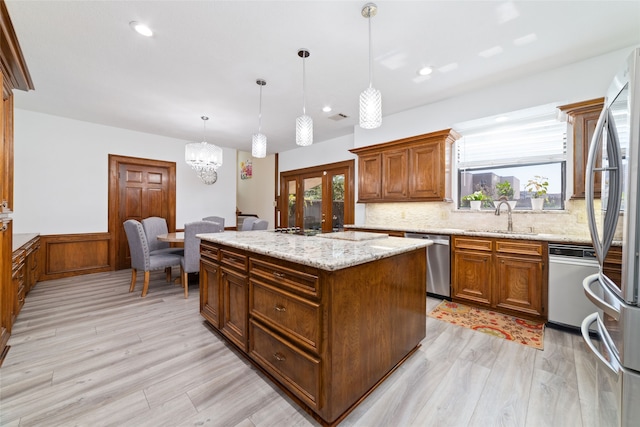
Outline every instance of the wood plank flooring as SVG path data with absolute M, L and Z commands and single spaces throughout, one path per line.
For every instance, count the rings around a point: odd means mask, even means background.
M 152 273 L 148 297 L 140 298 L 141 283 L 133 294 L 128 292 L 130 269 L 38 283 L 28 296 L 11 334 L 10 350 L 0 372 L 0 426 L 235 426 L 240 427 L 315 426 L 319 425 L 210 330 L 200 316 L 197 285 L 192 285 L 186 301 L 179 286 L 166 283 L 162 272 Z M 544 352 L 427 317 L 427 334 L 420 349 L 342 422 L 340 426 L 562 426 L 593 426 L 595 362 L 579 336 L 547 328 Z M 440 302 L 427 297 L 429 311 Z

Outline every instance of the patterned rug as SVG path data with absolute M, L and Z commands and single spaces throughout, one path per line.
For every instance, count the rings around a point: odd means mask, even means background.
M 436 308 L 429 313 L 429 316 L 441 320 L 457 325 L 529 346 L 542 350 L 544 342 L 544 323 L 530 321 L 495 312 L 464 305 L 444 300 Z

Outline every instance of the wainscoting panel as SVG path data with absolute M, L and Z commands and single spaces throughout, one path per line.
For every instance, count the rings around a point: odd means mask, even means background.
M 109 248 L 111 241 L 109 233 L 93 233 L 89 234 L 53 235 L 41 235 L 41 264 L 40 281 L 114 270 L 109 261 Z

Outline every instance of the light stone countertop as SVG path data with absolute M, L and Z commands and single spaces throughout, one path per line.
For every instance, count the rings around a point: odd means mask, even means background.
M 39 233 L 17 233 L 12 235 L 12 251 L 15 251 L 28 242 L 38 236 L 39 236 Z
M 517 230 L 512 232 L 497 230 L 472 230 L 445 228 L 416 228 L 396 227 L 382 226 L 360 225 L 344 225 L 345 229 L 353 228 L 373 230 L 396 231 L 418 233 L 471 236 L 482 237 L 494 237 L 527 240 L 544 241 L 549 242 L 583 244 L 591 244 L 592 242 L 589 236 L 562 235 L 542 233 L 530 233 L 526 231 Z M 620 242 L 614 242 L 615 245 Z
M 220 233 L 210 233 L 196 235 L 203 240 L 226 245 L 236 248 L 325 270 L 333 271 L 411 251 L 417 249 L 429 246 L 434 243 L 428 240 L 408 239 L 375 235 L 377 233 L 357 232 L 350 231 L 339 233 L 330 233 L 313 236 L 305 236 L 268 231 L 227 231 Z

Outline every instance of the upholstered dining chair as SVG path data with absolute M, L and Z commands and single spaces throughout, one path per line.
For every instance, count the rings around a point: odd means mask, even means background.
M 267 220 L 261 219 L 257 219 L 259 220 L 254 221 L 251 229 L 254 230 L 267 230 L 269 224 Z
M 252 230 L 253 224 L 254 222 L 258 220 L 258 218 L 254 217 L 246 217 L 242 222 L 240 231 L 248 231 Z
M 139 221 L 130 219 L 124 222 L 124 227 L 130 250 L 132 274 L 129 292 L 133 292 L 136 283 L 137 275 L 137 271 L 144 271 L 144 279 L 141 297 L 145 297 L 148 291 L 150 271 L 165 269 L 170 268 L 167 271 L 167 281 L 171 282 L 171 274 L 170 267 L 180 265 L 183 256 L 173 253 L 159 253 L 151 254 L 144 229 L 142 225 Z
M 199 272 L 200 268 L 200 239 L 195 236 L 198 234 L 223 232 L 224 228 L 219 223 L 211 221 L 194 221 L 196 222 L 186 223 L 184 227 L 184 255 L 181 260 L 180 264 L 181 270 L 181 279 L 184 290 L 184 297 L 188 299 L 188 274 L 191 273 Z
M 203 221 L 210 221 L 219 223 L 222 227 L 224 230 L 225 218 L 217 216 L 209 216 L 207 217 L 202 218 Z
M 159 217 L 148 217 L 141 221 L 147 240 L 150 254 L 154 255 L 160 253 L 172 253 L 182 255 L 184 249 L 171 247 L 168 242 L 159 241 L 156 236 L 168 233 L 168 226 L 165 218 Z

